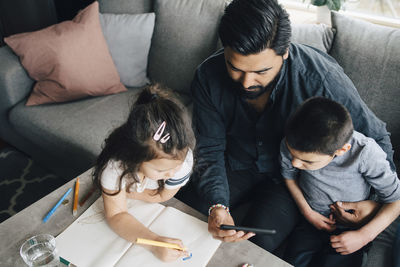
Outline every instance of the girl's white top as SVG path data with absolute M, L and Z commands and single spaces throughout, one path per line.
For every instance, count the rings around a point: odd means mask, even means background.
M 175 173 L 174 177 L 165 180 L 165 189 L 175 189 L 184 186 L 189 180 L 190 176 L 192 172 L 193 164 L 193 153 L 191 149 L 189 149 L 185 159 L 182 164 L 181 168 Z M 113 190 L 118 190 L 119 186 L 119 178 L 123 171 L 120 162 L 111 160 L 113 161 L 109 161 L 107 166 L 104 170 L 102 174 L 101 180 L 101 184 L 104 189 Z M 145 176 L 141 183 L 133 183 L 130 188 L 129 192 L 142 192 L 146 189 L 157 189 L 159 186 L 157 181 L 146 177 Z M 131 183 L 127 177 L 124 177 L 121 184 L 121 189 L 125 188 L 127 184 Z

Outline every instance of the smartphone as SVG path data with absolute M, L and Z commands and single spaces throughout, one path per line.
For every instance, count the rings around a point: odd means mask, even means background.
M 270 229 L 265 229 L 248 227 L 229 225 L 225 225 L 223 224 L 219 226 L 221 230 L 232 230 L 248 232 L 252 232 L 258 234 L 275 234 L 276 232 L 276 230 Z

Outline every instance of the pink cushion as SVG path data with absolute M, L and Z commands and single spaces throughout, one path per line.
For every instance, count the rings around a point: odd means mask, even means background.
M 39 31 L 18 34 L 5 38 L 6 42 L 20 58 L 22 64 L 32 78 L 37 81 L 26 104 L 28 106 L 54 102 L 63 102 L 85 97 L 111 94 L 126 91 L 125 87 L 121 84 L 119 75 L 114 64 L 101 29 L 99 17 L 99 6 L 97 1 L 82 10 L 72 21 L 66 21 L 49 27 Z

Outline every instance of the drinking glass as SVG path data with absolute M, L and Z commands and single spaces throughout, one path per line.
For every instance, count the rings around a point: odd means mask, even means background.
M 20 249 L 20 254 L 23 259 L 28 266 L 59 266 L 59 261 L 58 252 L 56 248 L 56 243 L 55 239 L 52 235 L 46 234 L 41 234 L 28 238 L 22 245 Z

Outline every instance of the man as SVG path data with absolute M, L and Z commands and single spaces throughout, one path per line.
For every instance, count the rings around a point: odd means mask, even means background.
M 297 208 L 282 182 L 279 167 L 279 145 L 283 135 L 285 122 L 294 109 L 307 98 L 314 96 L 324 96 L 345 105 L 353 118 L 355 129 L 370 137 L 374 138 L 387 154 L 393 169 L 393 151 L 385 124 L 372 113 L 361 99 L 353 84 L 333 58 L 314 48 L 297 44 L 290 44 L 291 30 L 288 14 L 273 0 L 233 0 L 226 9 L 219 27 L 219 33 L 224 49 L 218 51 L 199 66 L 192 84 L 192 91 L 194 104 L 193 117 L 197 140 L 197 165 L 192 185 L 203 200 L 197 202 L 192 194 L 184 194 L 182 198 L 203 212 L 209 212 L 209 230 L 215 238 L 228 242 L 240 241 L 252 237 L 252 241 L 267 250 L 274 251 L 288 235 L 296 223 L 298 216 Z M 221 224 L 236 224 L 229 210 L 234 211 L 236 207 L 245 202 L 251 203 L 244 220 L 241 224 L 245 226 L 274 229 L 278 232 L 274 235 L 256 235 L 239 231 L 218 229 Z M 344 213 L 336 204 L 336 214 Z

